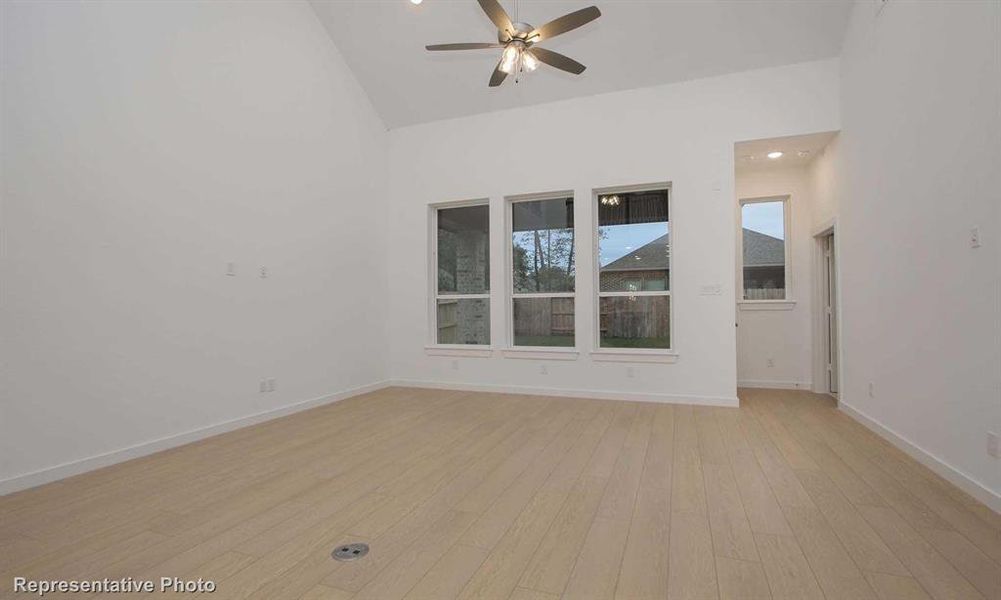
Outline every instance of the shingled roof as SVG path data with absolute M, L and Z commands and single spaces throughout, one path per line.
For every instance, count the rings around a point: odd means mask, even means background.
M 599 269 L 603 272 L 639 271 L 663 269 L 669 268 L 670 248 L 670 234 L 666 234 Z
M 649 270 L 668 269 L 670 265 L 670 234 L 665 234 L 601 268 L 601 272 L 644 271 Z M 743 233 L 744 266 L 754 267 L 783 265 L 785 260 L 784 240 L 744 228 Z
M 743 266 L 748 267 L 777 266 L 785 265 L 785 249 L 783 240 L 745 228 L 743 228 Z

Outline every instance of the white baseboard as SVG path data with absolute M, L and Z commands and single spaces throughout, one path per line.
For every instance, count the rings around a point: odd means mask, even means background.
M 996 512 L 1001 513 L 1001 495 L 991 490 L 964 473 L 935 456 L 927 452 L 901 435 L 853 407 L 839 401 L 839 407 L 843 412 L 888 441 L 908 455 L 989 507 Z
M 813 384 L 809 381 L 804 382 L 773 380 L 738 380 L 737 387 L 750 388 L 773 389 L 779 389 L 812 390 Z
M 186 432 L 168 436 L 128 447 L 12 477 L 0 481 L 0 496 L 15 492 L 144 456 L 220 434 L 373 391 L 389 386 L 387 380 L 371 384 L 291 404 Z
M 727 407 L 737 407 L 739 403 L 737 397 L 663 394 L 655 393 L 623 392 L 606 390 L 587 390 L 508 385 L 486 384 L 416 380 L 392 380 L 391 385 L 395 386 L 513 394 L 571 397 L 673 404 L 685 404 Z

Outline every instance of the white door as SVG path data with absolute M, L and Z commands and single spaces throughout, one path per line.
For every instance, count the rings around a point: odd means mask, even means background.
M 826 366 L 828 382 L 828 390 L 833 394 L 838 394 L 838 365 L 837 312 L 836 308 L 837 296 L 837 286 L 835 256 L 834 234 L 832 233 L 824 237 L 823 243 L 825 274 L 824 306 L 825 316 L 826 360 Z

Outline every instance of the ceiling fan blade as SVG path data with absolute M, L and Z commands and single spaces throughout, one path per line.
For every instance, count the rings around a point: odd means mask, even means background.
M 577 28 L 594 20 L 601 16 L 601 12 L 594 5 L 568 14 L 558 18 L 545 24 L 531 32 L 527 39 L 536 43 L 548 39 Z
M 507 75 L 508 74 L 500 69 L 500 67 L 503 61 L 503 58 L 499 61 L 492 74 L 489 83 L 489 87 L 495 87 L 499 86 L 503 82 Z
M 510 18 L 504 9 L 497 0 L 478 0 L 480 6 L 490 19 L 501 32 L 513 32 L 514 28 Z
M 555 68 L 575 74 L 581 74 L 586 68 L 586 66 L 562 54 L 553 51 L 538 47 L 532 47 L 529 51 L 540 61 Z
M 450 44 L 445 44 L 427 45 L 425 50 L 432 51 L 444 51 L 465 50 L 482 49 L 503 48 L 504 45 L 497 43 L 452 43 Z

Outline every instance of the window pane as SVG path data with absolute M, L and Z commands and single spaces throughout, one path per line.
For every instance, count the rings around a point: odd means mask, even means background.
M 598 197 L 600 291 L 658 291 L 670 289 L 670 241 L 668 215 L 668 189 L 645 192 L 606 194 Z
M 513 247 L 512 263 L 514 292 L 574 292 L 575 263 L 573 217 L 573 198 L 560 199 L 512 203 Z
M 742 206 L 743 281 L 744 285 L 743 299 L 748 300 L 785 299 L 785 259 L 784 202 L 780 201 L 747 203 Z
M 437 303 L 437 344 L 472 344 L 485 345 L 490 344 L 489 299 L 439 299 Z
M 438 210 L 437 248 L 438 254 L 438 294 L 458 293 L 463 294 L 477 294 L 489 291 L 489 206 L 479 205 Z
M 656 296 L 617 296 L 600 298 L 600 346 L 606 348 L 652 348 L 667 349 L 671 348 L 670 329 L 670 295 Z
M 514 298 L 513 303 L 514 331 L 514 346 L 574 346 L 574 298 L 536 298 Z

